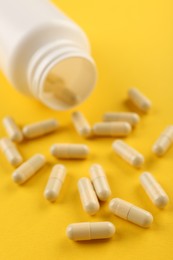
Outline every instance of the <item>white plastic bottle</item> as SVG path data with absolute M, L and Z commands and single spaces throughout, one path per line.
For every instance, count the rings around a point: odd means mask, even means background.
M 77 105 L 83 101 L 89 95 L 96 83 L 96 67 L 94 61 L 90 55 L 90 47 L 86 36 L 79 26 L 67 17 L 47 0 L 0 0 L 0 67 L 14 87 L 21 92 L 29 96 L 33 96 L 49 107 L 56 110 L 65 110 Z

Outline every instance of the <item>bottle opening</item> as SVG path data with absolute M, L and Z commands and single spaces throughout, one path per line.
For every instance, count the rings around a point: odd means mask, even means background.
M 64 59 L 60 61 L 55 65 L 51 68 L 50 68 L 45 72 L 40 86 L 39 97 L 46 105 L 56 110 L 66 110 L 78 105 L 87 98 L 93 89 L 95 85 L 96 81 L 96 68 L 94 62 L 90 59 L 84 57 L 78 56 L 80 57 L 71 57 Z

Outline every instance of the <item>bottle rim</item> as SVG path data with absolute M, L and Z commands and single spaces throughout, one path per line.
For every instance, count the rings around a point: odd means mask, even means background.
M 45 47 L 44 50 L 40 50 L 35 56 L 29 68 L 28 75 L 28 79 L 30 90 L 35 97 L 40 100 L 47 106 L 53 109 L 58 110 L 66 110 L 76 106 L 83 102 L 91 93 L 94 88 L 97 79 L 97 75 L 96 66 L 94 61 L 88 53 L 80 47 L 72 42 L 62 41 L 50 45 Z M 54 79 L 53 88 L 57 91 L 50 91 L 45 94 L 45 83 L 48 78 L 51 74 L 51 72 L 56 70 L 57 79 L 57 83 Z M 64 89 L 58 83 L 63 80 Z M 62 96 L 58 92 L 58 87 L 61 91 Z M 73 82 L 73 81 L 76 81 L 76 87 Z M 67 76 L 65 73 L 67 70 Z M 49 83 L 50 86 L 50 80 Z

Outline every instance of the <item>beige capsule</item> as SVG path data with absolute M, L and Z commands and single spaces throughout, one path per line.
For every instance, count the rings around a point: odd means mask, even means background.
M 8 134 L 10 139 L 15 142 L 21 142 L 23 140 L 23 136 L 22 132 L 12 117 L 8 116 L 6 116 L 3 120 L 3 124 Z
M 172 126 L 168 126 L 162 133 L 155 143 L 152 148 L 153 153 L 157 155 L 158 156 L 163 156 L 171 146 L 173 143 L 173 126 L 171 125 Z
M 91 127 L 89 123 L 82 113 L 77 111 L 72 114 L 72 121 L 77 132 L 80 136 L 85 137 L 90 137 L 92 133 L 92 131 Z
M 129 221 L 144 228 L 148 228 L 152 223 L 153 221 L 153 217 L 150 212 L 149 212 L 130 203 L 119 198 L 115 198 L 111 200 L 109 204 L 109 208 L 112 213 L 119 217 Z
M 133 104 L 139 109 L 143 112 L 148 112 L 151 107 L 151 101 L 138 90 L 139 89 L 134 88 L 130 88 L 128 92 L 128 97 Z
M 84 178 L 79 179 L 78 184 L 78 189 L 80 196 L 81 201 L 84 211 L 91 215 L 94 215 L 99 210 L 100 206 L 96 195 L 90 180 L 88 178 L 82 177 Z
M 140 119 L 139 115 L 137 113 L 127 112 L 109 112 L 105 113 L 103 117 L 103 121 L 110 122 L 114 121 L 119 122 L 126 122 L 130 124 L 131 126 L 135 126 L 139 123 Z
M 23 128 L 23 133 L 26 138 L 30 139 L 42 136 L 48 134 L 57 130 L 59 126 L 57 120 L 53 119 L 48 119 L 50 120 L 46 120 L 35 123 L 28 125 Z
M 144 158 L 142 154 L 141 154 L 133 148 L 131 147 L 123 141 L 121 140 L 115 140 L 112 145 L 113 149 L 116 153 L 117 154 L 123 159 L 130 164 L 135 167 L 140 167 L 142 166 L 144 162 Z
M 97 164 L 93 164 L 90 169 L 90 174 L 91 180 L 93 184 L 95 190 L 98 197 L 101 201 L 106 201 L 111 195 L 111 190 L 109 184 L 107 180 L 106 175 L 101 165 Z
M 57 75 L 57 69 L 53 70 L 49 73 L 47 78 L 46 79 L 44 89 L 48 96 L 50 93 L 51 95 L 53 94 L 68 110 L 69 106 L 73 106 L 77 104 L 80 100 L 80 97 L 72 90 L 66 86 L 66 82 L 61 78 Z
M 74 223 L 69 225 L 66 230 L 66 234 L 69 239 L 76 241 L 88 240 L 99 239 L 104 239 L 111 238 L 114 234 L 116 230 L 115 226 L 110 222 L 82 222 L 80 223 Z
M 130 124 L 125 122 L 102 122 L 94 124 L 93 128 L 93 132 L 95 136 L 109 136 L 114 137 L 119 136 L 123 137 L 129 135 L 132 129 Z
M 57 158 L 62 159 L 83 159 L 87 158 L 88 154 L 89 154 L 89 150 L 88 146 L 87 146 L 83 144 L 53 144 L 51 148 L 51 154 Z
M 154 177 L 154 176 L 150 175 L 152 174 L 148 172 L 144 172 L 140 177 L 140 182 L 145 191 L 153 203 L 153 204 L 159 208 L 163 208 L 164 207 L 168 204 L 169 200 L 168 196 L 161 186 Z
M 8 138 L 2 138 L 0 141 L 0 147 L 2 151 L 6 157 L 8 161 L 12 166 L 16 167 L 22 163 L 23 161 L 23 159 L 17 148 L 13 142 Z
M 66 170 L 65 166 L 59 164 L 54 166 L 51 173 L 47 184 L 44 193 L 44 197 L 51 202 L 54 202 L 57 198 L 59 194 L 65 179 L 66 175 Z
M 18 168 L 13 172 L 12 177 L 13 181 L 18 184 L 23 184 L 25 182 L 34 175 L 44 166 L 46 161 L 44 156 L 41 154 L 37 154 L 35 155 L 25 162 Z

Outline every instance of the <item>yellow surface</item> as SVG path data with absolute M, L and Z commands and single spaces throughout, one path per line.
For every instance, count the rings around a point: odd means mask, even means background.
M 43 138 L 22 143 L 19 148 L 25 159 L 38 152 L 45 154 L 49 164 L 22 187 L 19 187 L 10 180 L 13 169 L 7 162 L 1 152 L 0 157 L 0 260 L 31 260 L 100 259 L 115 259 L 119 260 L 136 259 L 146 260 L 155 259 L 172 259 L 173 225 L 173 148 L 161 159 L 156 158 L 151 152 L 151 146 L 162 130 L 168 125 L 173 123 L 173 80 L 172 76 L 173 66 L 173 38 L 172 34 L 173 22 L 172 18 L 173 4 L 171 0 L 148 0 L 144 1 L 132 0 L 117 1 L 113 0 L 102 1 L 96 0 L 81 1 L 75 0 L 57 0 L 53 1 L 58 5 L 86 30 L 91 42 L 93 54 L 98 66 L 99 76 L 97 87 L 92 95 L 79 109 L 85 113 L 91 124 L 101 120 L 103 113 L 107 111 L 130 111 L 126 103 L 127 89 L 131 86 L 137 86 L 153 101 L 153 107 L 149 114 L 142 116 L 140 124 L 127 139 L 127 142 L 142 152 L 146 159 L 144 167 L 140 170 L 133 169 L 113 153 L 111 146 L 113 139 L 109 138 L 89 140 L 85 140 L 78 136 L 74 130 L 70 119 L 71 111 L 63 113 L 54 112 L 34 101 L 24 97 L 10 86 L 2 74 L 0 76 L 0 120 L 7 114 L 12 115 L 21 126 L 39 120 L 54 117 L 60 121 L 62 127 L 58 132 Z M 88 170 L 90 165 L 95 162 L 101 163 L 105 169 L 112 189 L 113 197 L 120 197 L 148 210 L 154 215 L 154 223 L 150 229 L 145 230 L 118 218 L 108 212 L 108 203 L 101 205 L 101 209 L 96 216 L 90 217 L 82 210 L 77 189 L 77 181 L 80 177 L 89 175 Z M 43 199 L 43 191 L 53 164 L 57 162 L 49 153 L 50 145 L 57 142 L 75 142 L 88 144 L 92 153 L 87 161 L 62 161 L 68 169 L 68 175 L 60 197 L 56 203 L 51 204 Z M 111 221 L 117 226 L 117 232 L 112 240 L 76 243 L 67 239 L 65 235 L 66 226 L 71 223 L 81 221 Z M 151 171 L 164 187 L 170 197 L 170 205 L 164 210 L 159 210 L 153 206 L 139 184 L 139 175 L 143 170 Z M 0 135 L 4 137 L 5 133 L 1 123 L 0 130 Z

